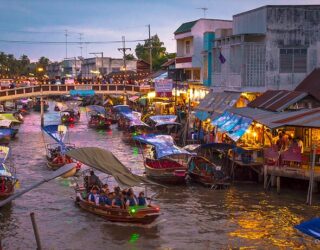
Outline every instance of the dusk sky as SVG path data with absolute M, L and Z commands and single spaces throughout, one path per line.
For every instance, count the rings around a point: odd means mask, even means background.
M 45 56 L 53 60 L 62 60 L 65 56 L 65 44 L 21 44 L 4 42 L 4 40 L 17 41 L 48 41 L 65 42 L 64 29 L 69 31 L 68 41 L 79 41 L 79 33 L 83 33 L 83 41 L 119 41 L 124 34 L 127 40 L 135 40 L 146 39 L 148 35 L 147 25 L 151 24 L 151 34 L 153 35 L 157 33 L 169 52 L 175 52 L 175 42 L 173 33 L 181 23 L 194 20 L 203 17 L 203 11 L 197 8 L 205 7 L 209 8 L 206 15 L 207 18 L 232 19 L 232 15 L 258 7 L 270 4 L 320 4 L 320 0 L 272 0 L 268 1 L 254 0 L 119 0 L 115 1 L 109 0 L 19 0 L 0 0 L 0 51 L 13 54 L 18 57 L 23 54 L 28 55 L 31 60 L 36 60 L 41 56 Z M 117 49 L 121 44 L 112 44 L 95 44 L 83 45 L 83 57 L 90 57 L 89 52 L 98 52 L 103 51 L 105 56 L 122 57 Z M 79 45 L 68 45 L 68 57 L 80 56 L 80 50 Z M 126 45 L 134 50 L 136 43 L 129 43 Z

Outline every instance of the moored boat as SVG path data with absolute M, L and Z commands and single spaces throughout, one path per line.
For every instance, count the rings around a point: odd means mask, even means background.
M 209 186 L 213 188 L 219 188 L 227 186 L 230 184 L 229 181 L 230 180 L 226 174 L 222 171 L 220 165 L 219 167 L 214 164 L 205 158 L 200 156 L 193 156 L 189 159 L 188 164 L 188 174 L 193 181 L 200 183 L 206 186 Z
M 6 164 L 5 163 L 10 153 L 10 148 L 5 146 L 0 146 L 0 199 L 2 199 L 6 198 L 10 196 L 14 193 L 15 185 L 17 181 L 15 170 L 15 168 Z
M 145 157 L 144 161 L 145 165 L 145 172 L 147 177 L 154 180 L 158 182 L 172 184 L 178 184 L 185 183 L 187 172 L 187 168 L 186 164 L 188 157 L 190 157 L 191 153 L 175 145 L 174 141 L 172 137 L 168 135 L 141 135 L 137 136 L 134 136 L 134 140 L 139 141 L 137 142 L 148 144 L 153 147 L 153 156 Z
M 37 112 L 41 112 L 41 100 L 39 99 L 37 99 L 33 106 L 33 110 Z M 49 106 L 49 104 L 45 101 L 43 101 L 43 111 L 46 112 L 48 110 Z
M 98 129 L 109 129 L 111 125 L 111 121 L 109 117 L 107 117 L 106 111 L 104 107 L 96 105 L 92 105 L 87 107 L 86 106 L 87 112 L 87 113 L 90 117 L 88 122 L 88 126 L 89 128 Z
M 68 110 L 65 110 L 60 112 L 61 118 L 61 123 L 67 125 L 71 124 L 75 124 L 75 123 L 79 122 L 80 118 L 80 112 L 72 109 Z

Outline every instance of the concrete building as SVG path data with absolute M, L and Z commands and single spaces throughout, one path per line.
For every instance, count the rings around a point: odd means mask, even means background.
M 82 61 L 75 58 L 69 58 L 71 59 L 66 59 L 61 62 L 62 72 L 62 77 L 68 77 L 77 78 L 79 75 L 80 74 Z
M 210 39 L 213 40 L 215 30 L 220 29 L 225 29 L 232 28 L 232 21 L 211 19 L 200 19 L 191 22 L 183 23 L 174 33 L 176 41 L 177 47 L 176 65 L 176 69 L 183 69 L 185 73 L 186 78 L 188 82 L 195 82 L 202 83 L 203 79 L 204 63 L 203 55 L 204 47 L 204 39 L 208 44 L 211 41 L 204 34 L 210 32 Z
M 62 75 L 62 67 L 61 63 L 57 62 L 52 62 L 54 63 L 51 63 L 47 66 L 46 71 L 47 76 L 48 74 L 49 79 L 53 79 L 60 78 Z
M 320 5 L 303 5 L 279 6 L 266 6 L 246 12 L 238 14 L 233 17 L 233 35 L 229 36 L 221 35 L 216 37 L 213 47 L 212 54 L 213 65 L 212 70 L 212 86 L 215 91 L 234 90 L 244 92 L 263 92 L 268 89 L 280 89 L 293 90 L 312 70 L 320 65 Z
M 108 57 L 95 57 L 93 58 L 88 58 L 83 60 L 81 67 L 81 76 L 84 78 L 94 78 L 102 74 L 102 75 L 106 75 L 112 72 L 118 72 L 122 70 L 124 70 L 123 59 L 116 59 Z M 127 60 L 126 63 L 126 67 L 128 71 L 133 71 L 137 72 L 137 61 L 139 60 Z

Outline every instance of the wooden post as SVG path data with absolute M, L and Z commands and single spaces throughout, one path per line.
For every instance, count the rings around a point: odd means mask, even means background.
M 42 94 L 40 98 L 41 113 L 41 127 L 45 126 L 44 125 L 44 102 Z
M 270 179 L 271 177 L 271 187 L 275 187 L 275 176 L 273 175 L 271 175 Z
M 267 171 L 267 165 L 264 165 L 264 170 L 263 168 L 264 174 L 264 189 L 267 189 L 268 178 Z
M 41 250 L 42 249 L 41 245 L 40 236 L 39 238 L 39 233 L 35 219 L 34 213 L 33 212 L 31 213 L 30 214 L 31 219 L 34 232 L 37 245 L 37 250 Z
M 310 174 L 309 185 L 307 197 L 307 203 L 308 205 L 312 205 L 312 197 L 314 186 L 314 171 L 315 163 L 316 149 L 316 145 L 312 145 L 312 162 L 310 170 Z
M 277 187 L 277 193 L 280 194 L 280 176 L 278 176 L 276 177 Z

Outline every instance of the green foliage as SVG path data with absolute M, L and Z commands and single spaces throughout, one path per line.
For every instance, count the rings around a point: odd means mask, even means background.
M 126 60 L 132 60 L 136 59 L 134 55 L 132 54 L 127 54 L 126 56 Z
M 160 39 L 157 34 L 151 37 L 151 41 L 147 40 L 143 43 L 145 44 L 138 43 L 136 47 L 135 51 L 137 58 L 145 61 L 148 62 L 150 61 L 150 56 L 149 58 L 150 52 L 150 44 L 152 48 L 152 62 L 153 70 L 158 70 L 160 69 L 162 64 L 164 63 L 174 55 L 167 53 L 165 46 L 164 48 L 164 43 L 160 41 Z
M 23 55 L 18 59 L 13 56 L 15 55 L 9 54 L 5 54 L 4 52 L 0 52 L 0 72 L 2 75 L 6 75 L 11 78 L 13 77 L 22 76 L 26 76 L 30 73 L 36 73 L 36 69 L 40 67 L 44 69 L 44 74 L 46 69 L 46 68 L 49 63 L 49 59 L 45 57 L 41 57 L 36 64 L 30 62 L 30 60 L 27 55 Z

